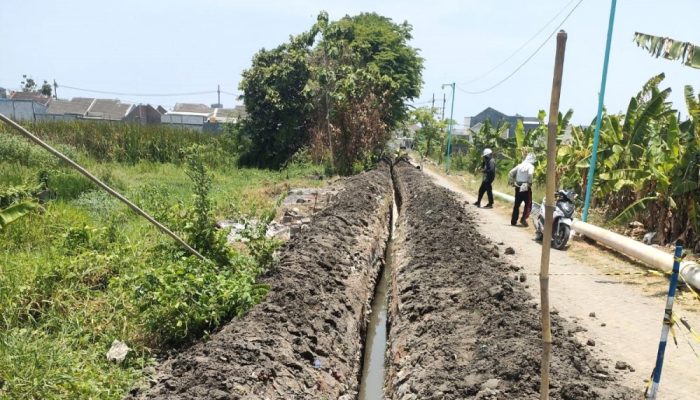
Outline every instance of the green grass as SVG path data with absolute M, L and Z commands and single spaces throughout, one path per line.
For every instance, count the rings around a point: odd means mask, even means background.
M 244 312 L 264 295 L 265 289 L 254 281 L 261 269 L 258 249 L 269 249 L 271 245 L 257 243 L 256 249 L 230 249 L 230 265 L 219 265 L 202 262 L 185 255 L 171 240 L 119 202 L 99 191 L 84 177 L 38 152 L 20 138 L 0 134 L 0 196 L 11 188 L 34 190 L 41 172 L 46 176 L 51 200 L 39 209 L 0 230 L 0 399 L 120 399 L 141 376 L 143 367 L 151 363 L 156 353 L 205 335 L 219 324 Z M 83 165 L 183 236 L 187 236 L 187 223 L 194 201 L 193 185 L 180 162 L 158 162 L 148 157 L 134 160 L 98 159 L 76 142 L 69 144 L 58 141 L 52 144 L 68 149 Z M 235 168 L 235 156 L 227 156 L 210 164 L 212 213 L 217 218 L 258 218 L 275 207 L 277 199 L 291 187 L 320 185 L 318 180 L 306 178 L 321 172 L 317 166 L 294 166 L 284 172 Z M 125 341 L 133 350 L 121 365 L 107 362 L 105 355 L 114 339 Z

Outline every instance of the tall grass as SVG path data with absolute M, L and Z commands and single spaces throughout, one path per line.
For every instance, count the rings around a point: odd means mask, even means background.
M 221 145 L 223 139 L 222 135 L 211 134 L 162 125 L 149 125 L 86 121 L 58 121 L 54 122 L 41 122 L 24 124 L 27 129 L 51 144 L 66 146 L 85 153 L 97 161 L 109 161 L 133 163 L 143 161 L 180 163 L 183 159 L 182 150 L 196 144 L 204 146 L 203 150 L 209 153 L 209 163 L 215 163 L 221 159 L 230 160 L 231 154 L 227 154 L 228 149 Z M 22 147 L 20 151 L 27 152 L 26 160 L 32 156 L 51 158 L 46 154 Z M 8 134 L 11 128 L 0 124 L 0 138 Z
M 121 204 L 99 191 L 90 182 L 23 139 L 0 130 L 0 194 L 19 193 L 23 196 L 31 195 L 43 176 L 50 195 L 41 208 L 0 230 L 0 399 L 72 399 L 79 398 L 120 399 L 141 375 L 143 367 L 152 362 L 155 354 L 179 343 L 194 340 L 225 321 L 240 314 L 262 297 L 263 289 L 254 281 L 261 267 L 257 248 L 250 252 L 243 247 L 231 252 L 232 264 L 221 266 L 186 258 L 172 242 Z M 320 184 L 305 177 L 318 174 L 319 167 L 297 164 L 282 172 L 233 168 L 236 156 L 217 147 L 217 137 L 156 127 L 117 126 L 95 123 L 51 123 L 29 127 L 51 143 L 62 147 L 84 166 L 184 236 L 194 201 L 193 185 L 181 163 L 187 150 L 197 143 L 198 155 L 206 161 L 211 180 L 211 215 L 220 218 L 252 218 L 275 207 L 277 197 L 291 186 Z M 122 364 L 112 364 L 104 357 L 114 338 L 124 341 L 133 349 Z

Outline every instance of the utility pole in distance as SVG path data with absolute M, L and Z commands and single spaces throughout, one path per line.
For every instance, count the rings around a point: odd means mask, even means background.
M 445 109 L 446 101 L 446 95 L 447 94 L 443 93 L 443 97 L 442 114 L 441 119 L 444 120 Z M 446 85 L 443 85 L 443 89 L 444 87 Z
M 447 145 L 446 152 L 445 171 L 449 172 L 450 161 L 451 147 L 451 136 L 453 120 L 454 101 L 455 93 L 455 87 L 456 83 L 452 82 L 454 83 L 448 84 L 443 84 L 442 86 L 443 90 L 445 86 L 451 86 L 452 90 L 451 108 L 450 119 L 448 123 L 448 128 Z M 443 106 L 443 121 L 444 119 L 444 104 Z M 445 99 L 442 103 L 445 104 Z
M 57 89 L 58 85 L 55 79 L 53 80 L 54 92 L 54 99 L 57 99 Z

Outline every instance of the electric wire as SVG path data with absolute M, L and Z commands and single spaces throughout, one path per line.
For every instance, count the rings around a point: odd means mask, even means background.
M 458 84 L 466 85 L 474 82 L 488 75 L 510 60 L 524 48 L 529 44 L 536 38 L 572 4 L 577 0 L 572 0 L 562 8 L 533 35 L 509 56 L 501 62 L 482 74 L 466 82 L 460 83 Z
M 555 28 L 552 32 L 535 50 L 532 54 L 528 57 L 514 70 L 504 78 L 493 85 L 485 89 L 477 91 L 473 91 L 467 90 L 457 85 L 456 84 L 456 88 L 462 92 L 468 94 L 482 94 L 492 90 L 499 86 L 505 82 L 513 76 L 533 58 L 544 46 L 558 31 L 561 27 L 568 19 L 583 1 L 584 0 L 579 0 L 562 21 Z
M 216 94 L 217 90 L 201 91 L 190 92 L 168 93 L 138 93 L 116 92 L 107 91 L 90 89 L 82 88 L 60 84 L 58 84 L 58 87 L 61 88 L 69 89 L 86 92 L 110 95 L 126 96 L 141 97 L 164 97 L 187 96 L 193 95 Z M 231 95 L 236 95 L 230 92 L 220 91 L 221 93 Z

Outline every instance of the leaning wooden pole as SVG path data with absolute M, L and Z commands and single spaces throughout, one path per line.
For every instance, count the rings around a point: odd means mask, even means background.
M 555 199 L 554 195 L 555 187 L 556 140 L 558 125 L 559 104 L 562 81 L 565 50 L 567 34 L 561 29 L 557 36 L 557 41 L 554 72 L 549 113 L 547 147 L 546 187 L 545 216 L 540 272 L 540 280 L 543 350 L 541 364 L 541 375 L 540 400 L 549 400 L 550 364 L 552 343 L 549 298 L 549 264 L 553 223 L 553 216 L 555 204 Z
M 4 115 L 0 113 L 0 120 L 4 122 L 19 132 L 23 135 L 65 162 L 82 174 L 102 189 L 125 204 L 135 212 L 147 220 L 164 233 L 172 238 L 187 251 L 203 260 L 208 261 L 205 257 L 189 245 L 182 239 L 132 202 L 100 180 L 84 168 L 69 158 L 46 143 L 23 127 Z

